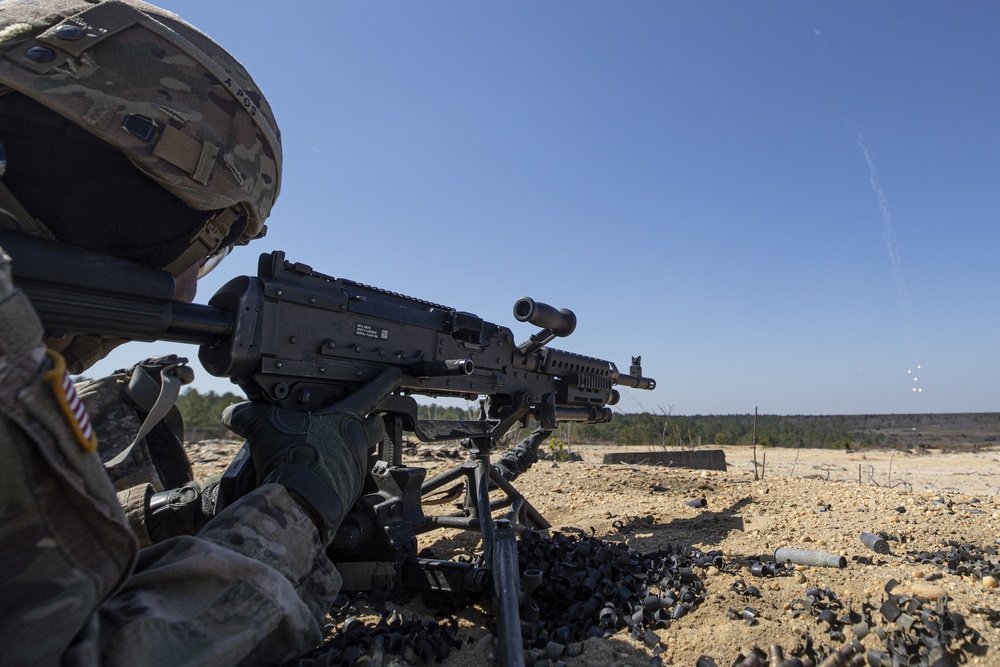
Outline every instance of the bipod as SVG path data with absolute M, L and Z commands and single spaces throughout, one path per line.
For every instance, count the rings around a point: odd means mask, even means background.
M 427 497 L 463 478 L 465 482 L 465 498 L 459 511 L 441 516 L 425 515 L 425 524 L 419 532 L 445 527 L 480 531 L 483 550 L 481 561 L 491 574 L 497 623 L 499 661 L 501 665 L 524 666 L 524 651 L 521 628 L 521 605 L 528 602 L 522 592 L 517 553 L 517 533 L 524 529 L 545 530 L 551 526 L 516 488 L 491 464 L 492 436 L 470 438 L 463 443 L 469 447 L 470 457 L 468 461 L 425 482 L 421 489 L 421 496 Z M 493 511 L 510 508 L 503 518 L 493 519 Z M 500 492 L 500 497 L 492 500 L 490 492 Z
M 498 421 L 484 419 L 461 422 L 416 422 L 414 405 L 408 408 L 401 399 L 393 398 L 394 414 L 386 418 L 387 437 L 381 446 L 361 497 L 350 510 L 327 553 L 343 577 L 343 591 L 385 590 L 399 592 L 422 590 L 468 593 L 492 592 L 497 619 L 499 664 L 520 667 L 525 659 L 521 628 L 521 606 L 530 611 L 530 586 L 522 586 L 517 553 L 517 534 L 526 529 L 545 530 L 551 526 L 490 460 L 494 444 L 516 421 L 517 414 Z M 451 439 L 460 432 L 469 451 L 468 461 L 425 481 L 426 469 L 402 465 L 402 431 L 411 429 L 425 443 Z M 475 563 L 418 557 L 417 536 L 437 528 L 449 528 L 480 532 L 483 554 Z M 464 486 L 464 496 L 457 511 L 440 515 L 425 515 L 424 507 L 460 499 L 457 486 Z M 494 520 L 493 513 L 506 509 L 503 516 Z

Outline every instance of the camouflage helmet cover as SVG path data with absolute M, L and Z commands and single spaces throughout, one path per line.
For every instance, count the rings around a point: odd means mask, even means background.
M 259 235 L 280 188 L 281 138 L 270 107 L 243 65 L 209 37 L 171 13 L 137 0 L 5 0 L 0 6 L 0 84 L 36 100 L 124 153 L 140 170 L 194 209 L 209 211 L 229 209 L 245 218 L 246 226 L 237 242 L 244 243 Z M 223 230 L 210 223 L 202 230 L 201 247 L 209 248 L 227 235 L 233 216 L 219 217 L 227 221 Z

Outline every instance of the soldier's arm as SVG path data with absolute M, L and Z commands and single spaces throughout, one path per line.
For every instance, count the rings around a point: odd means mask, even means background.
M 312 520 L 281 486 L 268 485 L 255 490 L 227 509 L 197 537 L 174 538 L 140 553 L 95 448 L 83 413 L 57 355 L 48 355 L 41 341 L 41 330 L 26 298 L 11 289 L 0 295 L 0 470 L 5 480 L 0 489 L 0 563 L 5 575 L 0 584 L 0 652 L 6 664 L 53 664 L 67 658 L 93 664 L 131 661 L 140 664 L 178 664 L 185 661 L 234 664 L 249 656 L 258 661 L 280 661 L 300 654 L 319 641 L 323 615 L 341 581 L 323 554 L 318 531 Z

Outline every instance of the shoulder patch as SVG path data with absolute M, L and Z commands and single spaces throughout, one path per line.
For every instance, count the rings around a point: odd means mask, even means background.
M 83 402 L 79 397 L 72 381 L 66 369 L 66 364 L 61 354 L 46 349 L 46 353 L 54 366 L 42 377 L 52 386 L 53 394 L 76 438 L 81 447 L 88 453 L 96 450 L 97 440 Z

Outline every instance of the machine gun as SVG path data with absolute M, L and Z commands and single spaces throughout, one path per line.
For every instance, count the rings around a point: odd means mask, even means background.
M 199 345 L 200 363 L 213 375 L 231 378 L 251 400 L 299 411 L 315 411 L 339 401 L 367 382 L 382 382 L 387 397 L 371 410 L 385 420 L 387 437 L 378 447 L 362 495 L 346 517 L 329 551 L 350 590 L 425 588 L 450 591 L 492 591 L 496 604 L 501 664 L 524 664 L 519 611 L 525 601 L 518 569 L 516 532 L 526 529 L 545 529 L 550 526 L 510 482 L 534 460 L 534 451 L 559 422 L 608 423 L 619 396 L 616 386 L 653 390 L 655 381 L 642 375 L 640 357 L 633 358 L 628 375 L 608 361 L 546 347 L 553 339 L 570 335 L 577 324 L 574 314 L 523 297 L 514 304 L 514 317 L 541 329 L 518 346 L 510 330 L 466 312 L 316 272 L 311 267 L 286 260 L 283 251 L 261 254 L 257 276 L 239 276 L 222 287 L 205 305 L 173 302 L 174 281 L 169 273 L 17 234 L 0 233 L 0 244 L 13 258 L 15 284 L 26 292 L 49 335 L 80 334 L 143 341 L 165 340 Z M 425 469 L 404 465 L 402 433 L 411 432 L 422 442 L 461 440 L 469 449 L 469 461 L 427 481 Z M 417 535 L 441 527 L 453 527 L 480 532 L 483 554 L 476 563 L 465 563 L 418 557 Z M 418 420 L 415 395 L 481 400 L 479 420 Z M 239 496 L 254 477 L 246 444 L 225 473 L 219 496 L 223 505 Z M 537 422 L 540 428 L 497 465 L 491 462 L 492 449 L 511 428 Z M 465 489 L 458 511 L 443 515 L 426 514 L 425 499 L 457 486 Z

